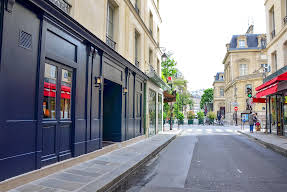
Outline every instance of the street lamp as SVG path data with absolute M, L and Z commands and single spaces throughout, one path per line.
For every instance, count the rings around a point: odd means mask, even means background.
M 162 61 L 165 62 L 166 62 L 167 58 L 168 58 L 166 54 L 167 53 L 163 53 L 163 55 L 161 57 Z

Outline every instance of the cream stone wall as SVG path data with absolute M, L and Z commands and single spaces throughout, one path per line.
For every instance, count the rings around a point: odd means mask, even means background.
M 267 64 L 266 51 L 264 50 L 234 50 L 232 51 L 227 51 L 227 54 L 224 60 L 225 86 L 225 112 L 226 116 L 225 119 L 226 123 L 230 124 L 234 124 L 233 118 L 235 103 L 238 103 L 238 110 L 237 114 L 238 122 L 240 122 L 240 114 L 246 111 L 246 101 L 247 97 L 246 88 L 247 83 L 252 85 L 252 91 L 253 97 L 256 93 L 254 89 L 263 83 L 263 75 L 262 70 L 259 70 L 262 64 Z M 265 114 L 265 104 L 254 104 L 253 111 L 258 113 L 258 117 L 264 124 Z M 244 76 L 240 76 L 239 69 L 240 64 L 248 64 L 248 74 Z
M 220 96 L 220 88 L 223 88 L 224 90 L 225 82 L 223 81 L 214 81 L 213 85 L 214 93 L 213 106 L 213 110 L 216 114 L 220 109 L 220 107 L 225 107 L 225 98 L 224 96 Z
M 286 15 L 286 12 L 284 8 L 285 6 L 285 0 L 267 0 L 265 3 L 266 18 L 267 24 L 266 22 L 267 32 L 267 38 L 268 42 L 267 47 L 268 63 L 271 67 L 271 72 L 273 73 L 286 65 L 287 65 L 287 45 L 286 47 L 287 39 L 287 25 L 283 23 L 283 19 Z M 274 7 L 275 13 L 275 36 L 272 40 L 271 35 L 270 22 L 269 10 L 273 7 Z M 277 54 L 277 69 L 274 65 L 274 62 L 272 62 L 272 55 L 275 51 Z
M 95 35 L 103 41 L 106 42 L 106 26 L 107 6 L 109 1 L 115 8 L 114 19 L 115 26 L 114 27 L 114 41 L 116 42 L 116 46 L 115 50 L 134 65 L 135 63 L 135 30 L 139 33 L 140 37 L 139 42 L 139 67 L 143 72 L 149 70 L 149 50 L 151 49 L 153 53 L 151 66 L 160 74 L 160 70 L 157 70 L 157 60 L 161 61 L 161 52 L 159 48 L 159 34 L 157 29 L 160 29 L 161 19 L 158 7 L 157 0 L 139 0 L 139 15 L 135 10 L 135 0 L 86 0 L 82 1 L 76 0 L 68 0 L 72 6 L 71 11 L 71 16 Z M 149 33 L 150 12 L 153 16 L 153 34 Z

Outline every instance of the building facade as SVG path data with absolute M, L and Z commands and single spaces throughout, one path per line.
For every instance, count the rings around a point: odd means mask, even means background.
M 266 42 L 264 34 L 253 34 L 253 26 L 250 26 L 246 34 L 242 35 L 233 35 L 231 42 L 227 46 L 227 52 L 223 61 L 224 66 L 225 82 L 225 88 L 224 92 L 225 100 L 225 121 L 229 124 L 235 124 L 236 122 L 240 122 L 241 114 L 250 112 L 248 106 L 248 102 L 252 107 L 252 111 L 257 113 L 260 120 L 264 123 L 265 115 L 266 111 L 265 110 L 266 106 L 261 103 L 253 103 L 248 99 L 247 92 L 249 88 L 252 92 L 252 96 L 255 96 L 255 88 L 262 83 L 265 71 L 269 69 L 267 65 L 267 59 L 265 47 Z M 238 111 L 236 112 L 233 107 L 238 107 Z
M 0 2 L 0 33 L 1 37 L 0 87 L 2 91 L 0 95 L 0 181 L 70 158 L 76 157 L 97 150 L 110 143 L 124 141 L 145 134 L 149 132 L 149 117 L 145 119 L 145 113 L 149 114 L 154 111 L 155 120 L 151 123 L 160 129 L 162 105 L 161 87 L 164 85 L 157 79 L 160 73 L 159 29 L 160 18 L 158 10 L 159 3 L 152 0 L 142 1 L 114 0 L 109 1 L 43 0 L 8 0 Z M 150 105 L 146 105 L 149 100 L 153 100 Z M 155 90 L 155 94 L 151 94 L 150 90 Z M 148 109 L 151 105 L 153 110 Z M 148 98 L 152 95 L 153 99 Z
M 287 0 L 266 0 L 265 3 L 266 18 L 267 36 L 267 47 L 268 65 L 270 65 L 271 70 L 271 74 L 264 79 L 263 84 L 256 88 L 258 98 L 266 98 L 266 105 L 267 109 L 266 116 L 266 132 L 287 136 L 287 92 L 287 35 Z
M 193 105 L 191 111 L 192 111 L 196 114 L 201 111 L 200 104 L 202 94 L 203 96 L 203 91 L 204 91 L 202 88 L 201 90 L 191 91 L 191 98 L 193 102 Z
M 224 89 L 225 85 L 224 78 L 224 73 L 222 72 L 218 72 L 214 77 L 213 88 L 214 90 L 213 105 L 214 112 L 216 113 L 217 117 L 225 116 L 225 104 Z

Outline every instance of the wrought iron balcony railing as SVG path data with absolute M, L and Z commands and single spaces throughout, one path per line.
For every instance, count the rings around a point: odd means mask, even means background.
M 283 19 L 283 22 L 285 26 L 287 23 L 287 17 L 286 15 Z
M 276 33 L 275 32 L 275 28 L 271 33 L 271 39 L 273 39 L 275 37 Z
M 68 14 L 70 14 L 71 8 L 72 7 L 70 3 L 67 2 L 67 0 L 48 0 L 51 2 L 61 9 L 62 10 Z
M 106 44 L 110 47 L 115 50 L 116 42 L 113 41 L 110 37 L 106 36 Z

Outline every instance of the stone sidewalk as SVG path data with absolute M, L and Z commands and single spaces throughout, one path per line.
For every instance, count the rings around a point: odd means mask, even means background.
M 179 134 L 181 133 L 181 130 L 174 130 L 172 131 L 164 132 L 152 137 L 140 141 L 134 144 L 128 145 L 128 146 L 111 152 L 88 161 L 76 165 L 72 167 L 29 183 L 11 190 L 9 192 L 68 192 L 66 191 L 80 192 L 113 191 L 128 176 L 133 173 L 136 169 L 148 161 L 158 153 Z
M 279 136 L 272 134 L 267 134 L 262 132 L 258 132 L 250 133 L 250 131 L 246 129 L 244 130 L 242 130 L 238 131 L 238 132 L 247 136 L 250 138 L 251 138 L 262 144 L 268 148 L 269 148 L 287 157 L 287 137 L 283 136 Z

